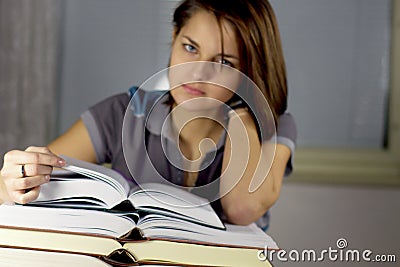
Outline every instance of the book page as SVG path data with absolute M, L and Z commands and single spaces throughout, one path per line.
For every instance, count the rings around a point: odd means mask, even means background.
M 91 255 L 101 255 L 106 256 L 116 250 L 121 248 L 120 243 L 114 239 L 107 237 L 84 235 L 62 233 L 46 231 L 36 231 L 21 229 L 4 228 L 0 226 L 0 243 L 2 247 L 20 248 L 29 249 L 37 249 L 49 251 L 77 253 Z
M 51 180 L 47 183 L 43 184 L 38 198 L 34 201 L 30 202 L 30 204 L 39 205 L 44 205 L 66 207 L 93 208 L 102 208 L 109 209 L 120 203 L 126 198 L 112 188 L 111 188 L 109 184 L 96 180 L 84 178 L 85 177 L 64 178 L 60 178 L 52 176 Z
M 60 253 L 43 251 L 33 250 L 20 249 L 4 248 L 0 248 L 0 266 L 15 267 L 27 266 L 32 267 L 41 267 L 45 266 L 60 267 L 83 266 L 88 267 L 112 267 L 108 264 L 95 257 L 83 255 L 67 253 Z
M 133 229 L 136 225 L 135 221 L 121 214 L 103 212 L 101 211 L 90 210 L 70 209 L 44 207 L 36 207 L 17 205 L 0 205 L 0 225 L 14 227 L 22 227 L 34 229 L 50 230 L 102 235 L 116 238 L 125 235 Z
M 140 185 L 140 190 L 133 191 L 129 197 L 129 199 L 133 204 L 136 209 L 146 211 L 153 213 L 157 213 L 178 218 L 200 224 L 220 229 L 224 229 L 225 228 L 220 219 L 212 208 L 207 199 L 202 198 L 189 192 L 183 190 L 176 187 L 163 184 L 149 183 Z
M 105 208 L 110 209 L 127 199 L 130 188 L 128 181 L 117 172 L 103 166 L 71 158 L 66 156 L 62 156 L 66 161 L 66 165 L 62 168 L 67 171 L 58 170 L 53 172 L 50 182 L 42 185 L 38 199 L 30 203 L 37 205 L 47 205 L 68 207 L 91 208 Z
M 154 240 L 145 242 L 134 242 L 125 244 L 124 248 L 128 249 L 135 257 L 139 263 L 143 262 L 164 263 L 180 264 L 204 266 L 236 266 L 240 267 L 247 266 L 271 266 L 268 261 L 260 261 L 257 255 L 258 249 L 233 248 L 201 245 L 173 242 Z
M 194 225 L 186 221 L 173 218 L 169 218 L 165 219 L 163 216 L 159 216 L 155 214 L 150 214 L 138 221 L 138 225 L 146 237 L 150 239 L 157 239 L 176 240 L 191 243 L 202 243 L 220 245 L 242 247 L 252 247 L 262 249 L 266 246 L 272 249 L 278 249 L 278 247 L 274 240 L 267 234 L 254 224 L 243 226 L 229 224 L 225 223 L 226 230 L 222 230 L 199 225 Z
M 129 194 L 130 186 L 126 179 L 122 175 L 115 171 L 109 168 L 96 164 L 91 163 L 61 155 L 61 156 L 66 162 L 66 166 L 63 167 L 63 169 L 75 172 L 91 178 L 100 180 L 109 184 L 122 195 L 126 198 Z
M 65 207 L 92 208 L 101 207 L 111 209 L 115 207 L 125 209 L 125 200 L 129 199 L 135 209 L 146 212 L 163 214 L 167 216 L 171 216 L 196 223 L 220 229 L 224 229 L 224 225 L 216 214 L 207 200 L 191 193 L 173 186 L 152 183 L 140 185 L 140 190 L 135 190 L 130 192 L 129 198 L 127 198 L 127 193 L 130 189 L 129 183 L 120 175 L 113 170 L 94 164 L 63 156 L 67 163 L 64 169 L 82 174 L 91 178 L 73 177 L 52 177 L 50 182 L 42 186 L 40 195 L 37 200 L 31 203 L 35 205 L 43 205 Z

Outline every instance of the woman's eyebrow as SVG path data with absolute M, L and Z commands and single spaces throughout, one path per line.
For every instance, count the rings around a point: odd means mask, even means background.
M 216 55 L 224 58 L 230 58 L 234 59 L 239 60 L 239 57 L 234 55 L 229 54 L 225 54 L 220 53 L 220 54 Z M 189 37 L 185 35 L 181 37 L 185 38 L 191 43 L 197 47 L 200 47 L 200 45 L 195 41 Z
M 234 55 L 227 54 L 223 54 L 219 53 L 221 54 L 216 55 L 224 58 L 230 58 L 234 59 L 239 60 L 239 57 L 238 57 Z
M 185 35 L 182 37 L 188 39 L 188 41 L 195 45 L 195 46 L 200 47 L 200 45 L 195 41 L 189 37 Z

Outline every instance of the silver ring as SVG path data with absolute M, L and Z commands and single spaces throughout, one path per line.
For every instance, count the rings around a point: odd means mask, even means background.
M 21 171 L 22 177 L 26 177 L 25 165 L 21 165 Z

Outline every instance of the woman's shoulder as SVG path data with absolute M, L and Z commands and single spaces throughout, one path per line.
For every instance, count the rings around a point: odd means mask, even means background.
M 137 86 L 132 86 L 129 90 L 109 96 L 89 108 L 92 109 L 100 109 L 106 112 L 111 109 L 115 111 L 115 109 L 121 109 L 125 110 L 129 104 L 137 106 L 146 106 L 152 103 L 164 95 L 165 95 L 165 91 L 155 91 L 157 90 L 151 91 L 139 90 Z
M 129 92 L 124 92 L 116 94 L 107 97 L 89 108 L 91 111 L 98 109 L 105 113 L 112 110 L 121 109 L 126 109 L 129 103 L 130 99 L 130 97 Z
M 129 100 L 130 98 L 129 108 L 137 115 L 143 114 L 147 114 L 151 110 L 153 109 L 156 103 L 162 103 L 166 104 L 169 96 L 168 90 L 146 90 L 138 89 L 138 87 L 132 87 L 129 91 Z
M 292 140 L 292 141 L 296 141 L 297 137 L 297 129 L 294 117 L 293 116 L 290 112 L 286 112 L 282 114 L 281 114 L 278 119 L 277 134 L 279 136 L 288 138 Z

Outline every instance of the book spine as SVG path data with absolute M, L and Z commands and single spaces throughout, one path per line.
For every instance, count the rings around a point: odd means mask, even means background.
M 101 259 L 102 260 L 107 263 L 113 266 L 139 266 L 139 264 L 135 256 L 128 251 L 122 248 L 114 251 L 109 255 L 107 256 L 102 256 Z

